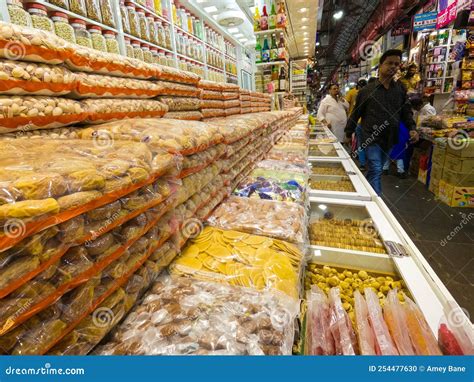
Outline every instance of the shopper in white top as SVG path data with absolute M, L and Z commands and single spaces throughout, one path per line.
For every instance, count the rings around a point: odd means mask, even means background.
M 327 124 L 337 138 L 341 143 L 344 142 L 345 136 L 344 130 L 347 123 L 347 111 L 349 108 L 349 103 L 341 96 L 338 84 L 332 84 L 329 88 L 329 94 L 321 101 L 317 115 L 318 120 Z

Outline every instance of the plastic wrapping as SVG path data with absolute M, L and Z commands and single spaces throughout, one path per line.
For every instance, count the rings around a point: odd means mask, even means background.
M 223 93 L 222 91 L 222 96 L 225 101 L 228 102 L 228 100 L 234 100 L 239 101 L 239 105 L 240 103 L 239 98 L 239 94 L 237 93 L 232 92 L 228 92 L 224 91 Z
M 7 249 L 19 242 L 24 238 L 52 225 L 61 223 L 83 213 L 111 202 L 151 182 L 156 178 L 177 168 L 175 157 L 161 150 L 152 154 L 146 144 L 134 142 L 123 142 L 117 141 L 109 145 L 101 145 L 82 140 L 52 139 L 43 139 L 40 144 L 34 139 L 3 140 L 0 151 L 0 168 L 3 202 L 0 206 L 0 221 L 4 231 L 0 238 L 0 249 Z M 23 228 L 10 234 L 11 227 L 19 225 Z M 16 157 L 11 157 L 12 152 L 16 152 Z
M 296 204 L 278 202 L 266 200 L 243 198 L 232 196 L 223 202 L 211 216 L 207 221 L 208 224 L 223 229 L 228 229 L 270 237 L 294 243 L 305 243 L 305 212 L 304 208 Z
M 0 106 L 3 118 L 0 118 L 0 133 L 6 133 L 16 131 L 21 131 L 26 132 L 31 130 L 49 128 L 55 128 L 81 122 L 88 116 L 87 110 L 80 102 L 64 98 L 39 96 L 35 97 L 29 96 L 17 96 L 12 98 L 11 96 L 0 96 Z
M 212 163 L 222 156 L 225 152 L 226 148 L 224 144 L 219 144 L 209 148 L 209 149 L 193 155 L 188 156 L 183 158 L 183 164 L 181 173 L 179 178 L 185 177 L 189 175 L 197 172 L 205 168 Z
M 315 220 L 311 221 L 309 229 L 311 245 L 316 245 L 368 252 L 377 253 L 386 253 L 383 242 L 379 235 L 377 230 L 372 221 L 368 220 L 323 218 L 325 219 Z M 362 233 L 370 230 L 371 234 L 364 234 Z
M 335 355 L 354 355 L 358 354 L 358 350 L 356 338 L 352 324 L 347 313 L 344 309 L 341 302 L 339 288 L 331 288 L 329 293 L 330 313 L 330 318 L 329 322 L 330 330 L 333 336 L 335 345 Z
M 77 71 L 130 78 L 149 79 L 158 76 L 159 69 L 156 65 L 148 64 L 140 60 L 122 56 L 122 55 L 103 52 L 87 47 L 75 45 L 73 53 L 65 61 L 67 67 L 73 71 Z
M 199 98 L 201 90 L 195 86 L 175 83 L 172 82 L 160 81 L 155 82 L 160 86 L 162 95 L 180 96 L 195 97 Z
M 436 339 L 430 329 L 419 307 L 408 297 L 406 297 L 404 307 L 407 326 L 406 325 L 406 330 L 408 330 L 412 345 L 417 355 L 440 355 L 442 354 L 438 346 Z
M 369 321 L 374 333 L 376 350 L 377 354 L 384 355 L 399 355 L 392 338 L 382 315 L 382 309 L 380 305 L 378 296 L 372 288 L 365 288 L 364 293 L 367 305 Z
M 217 164 L 213 164 L 203 169 L 198 172 L 185 177 L 182 180 L 182 184 L 183 186 L 179 189 L 177 199 L 177 204 L 180 204 L 184 202 L 214 179 L 220 172 L 220 168 Z
M 240 108 L 240 101 L 237 99 L 233 99 L 235 100 L 225 100 L 224 103 L 224 107 L 225 109 L 236 108 Z
M 11 60 L 19 60 L 36 62 L 54 64 L 59 64 L 64 62 L 72 53 L 70 46 L 65 40 L 45 31 L 3 22 L 0 22 L 0 57 Z
M 166 104 L 171 112 L 180 111 L 193 111 L 200 110 L 201 106 L 201 100 L 197 98 L 181 97 L 159 97 L 159 99 L 162 103 Z
M 190 155 L 205 150 L 214 145 L 222 142 L 223 138 L 218 127 L 208 123 L 195 121 L 191 121 L 184 123 L 182 121 L 169 119 L 133 119 L 107 123 L 81 130 L 81 137 L 84 139 L 90 139 L 98 135 L 103 135 L 113 140 L 124 140 L 140 142 L 145 142 L 153 150 L 167 150 L 172 153 L 179 153 L 185 155 Z
M 97 98 L 110 97 L 133 98 L 153 98 L 160 94 L 161 90 L 160 86 L 150 81 L 123 78 L 108 76 L 81 73 L 77 75 L 77 86 L 72 94 L 77 97 L 84 98 Z
M 64 68 L 57 66 L 51 66 L 44 64 L 29 63 L 17 61 L 0 60 L 0 94 L 19 95 L 45 95 L 49 96 L 54 95 L 64 95 L 73 90 L 76 84 L 76 75 Z
M 198 87 L 207 90 L 209 90 L 221 92 L 223 88 L 222 84 L 217 82 L 201 79 L 198 83 Z
M 203 90 L 201 93 L 201 98 L 204 100 L 219 100 L 223 101 L 224 99 L 224 98 L 221 92 L 210 90 Z
M 242 286 L 253 287 L 259 290 L 278 290 L 297 299 L 299 294 L 298 283 L 298 277 L 303 259 L 303 255 L 297 247 L 288 243 L 259 236 L 251 235 L 234 231 L 225 231 L 207 226 L 196 238 L 192 240 L 182 253 L 170 266 L 170 273 L 185 275 L 204 280 L 219 281 Z
M 201 109 L 223 109 L 224 107 L 224 101 L 218 100 L 203 99 L 202 101 L 201 99 Z
M 329 324 L 330 316 L 330 309 L 328 300 L 325 294 L 317 286 L 313 286 L 310 291 L 307 292 L 307 305 L 305 342 L 305 354 L 310 355 L 335 355 L 335 350 L 334 339 L 333 339 Z
M 176 112 L 169 112 L 164 115 L 164 118 L 169 119 L 183 120 L 194 121 L 198 121 L 202 120 L 203 116 L 200 111 L 178 111 Z
M 396 289 L 388 292 L 388 296 L 385 300 L 383 308 L 384 318 L 398 351 L 400 355 L 415 355 L 414 348 L 413 350 L 408 332 L 406 330 L 407 325 L 406 321 L 405 312 L 398 298 L 397 291 Z
M 151 118 L 162 117 L 167 113 L 168 109 L 166 105 L 158 101 L 153 100 L 131 99 L 86 99 L 81 102 L 86 106 L 88 113 L 88 117 L 83 121 L 86 123 L 101 123 L 126 119 L 135 118 Z
M 135 355 L 265 355 L 291 355 L 294 329 L 293 324 L 299 309 L 297 301 L 287 299 L 279 300 L 271 294 L 258 292 L 248 289 L 207 282 L 193 281 L 183 278 L 161 277 L 139 307 L 135 309 L 115 332 L 111 341 L 98 349 L 96 354 Z
M 225 110 L 221 109 L 217 109 L 205 108 L 206 109 L 201 109 L 201 113 L 204 119 L 205 118 L 213 118 L 225 116 Z
M 365 300 L 361 294 L 357 289 L 354 294 L 355 325 L 357 337 L 361 355 L 377 355 L 376 349 L 375 338 L 374 333 L 369 321 L 368 314 L 368 309 Z
M 230 116 L 240 114 L 240 107 L 236 107 L 238 108 L 231 108 L 225 109 L 225 114 L 226 116 Z
M 295 151 L 290 151 L 279 149 L 274 148 L 267 154 L 267 159 L 280 160 L 290 162 L 296 164 L 304 165 L 307 164 L 307 157 L 304 153 Z
M 101 275 L 106 278 L 125 281 L 124 276 L 129 268 L 144 254 L 150 255 L 149 248 L 151 242 L 160 246 L 160 240 L 156 235 L 163 232 L 169 232 L 168 237 L 172 233 L 170 228 L 165 229 L 156 224 L 166 211 L 162 208 L 156 206 L 112 231 L 80 246 L 72 248 L 63 256 L 52 272 L 46 270 L 1 301 L 4 308 L 1 317 L 1 328 L 0 333 L 4 334 L 42 310 L 54 308 L 51 304 L 57 302 L 61 297 L 59 304 L 63 314 L 62 320 L 65 324 L 73 322 L 87 310 L 84 302 L 90 303 L 92 299 L 90 294 L 79 302 L 75 299 L 75 311 L 71 311 L 67 306 L 74 307 L 70 303 L 65 306 L 65 301 L 71 301 L 66 293 L 74 289 L 73 294 L 77 295 L 75 288 L 83 286 L 85 282 Z M 13 354 L 36 354 L 37 350 L 33 348 L 26 350 L 23 343 L 21 350 L 13 350 Z M 37 346 L 39 341 L 35 337 L 33 345 Z M 31 324 L 26 322 L 27 328 Z M 163 242 L 168 238 L 164 237 Z M 77 297 L 82 298 L 82 294 Z M 56 333 L 49 336 L 60 334 Z
M 190 72 L 184 71 L 168 66 L 156 65 L 159 69 L 159 73 L 157 79 L 164 81 L 174 82 L 187 84 L 198 85 L 200 78 L 197 74 Z

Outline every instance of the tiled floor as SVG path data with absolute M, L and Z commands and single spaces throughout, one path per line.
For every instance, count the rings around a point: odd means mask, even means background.
M 390 175 L 383 178 L 383 184 L 384 200 L 434 270 L 458 303 L 470 314 L 471 320 L 474 318 L 474 209 L 453 208 L 449 207 L 435 199 L 433 194 L 422 184 L 413 178 L 402 180 Z

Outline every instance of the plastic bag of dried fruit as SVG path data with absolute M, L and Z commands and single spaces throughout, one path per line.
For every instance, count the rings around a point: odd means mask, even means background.
M 198 88 L 193 85 L 185 84 L 180 84 L 171 82 L 161 81 L 156 81 L 156 83 L 160 88 L 160 94 L 163 95 L 179 96 L 194 97 L 199 98 L 202 90 Z
M 81 122 L 87 118 L 88 112 L 82 103 L 74 100 L 56 97 L 30 96 L 0 96 L 0 108 L 2 115 L 0 119 L 0 133 L 7 133 L 17 131 L 25 133 L 29 131 L 38 129 L 55 128 Z
M 165 97 L 163 96 L 158 98 L 158 100 L 167 105 L 170 112 L 185 111 L 196 111 L 200 110 L 201 106 L 201 100 L 197 98 L 185 97 Z
M 340 292 L 339 288 L 331 288 L 329 294 L 330 311 L 329 322 L 329 327 L 334 339 L 335 347 L 335 355 L 354 355 L 358 354 L 358 350 L 356 336 L 350 319 L 342 304 L 340 297 Z
M 0 57 L 11 60 L 26 61 L 54 64 L 61 64 L 73 54 L 72 47 L 68 42 L 58 37 L 54 34 L 40 30 L 8 23 L 0 22 Z
M 201 78 L 197 74 L 181 70 L 167 66 L 155 65 L 159 70 L 155 78 L 159 80 L 173 82 L 188 84 L 197 85 Z
M 198 87 L 207 90 L 209 90 L 221 92 L 223 88 L 223 85 L 220 83 L 212 81 L 206 80 L 201 79 L 198 83 Z
M 223 109 L 224 107 L 224 101 L 218 100 L 201 99 L 201 109 Z
M 203 116 L 200 111 L 177 111 L 175 112 L 169 112 L 165 114 L 163 118 L 170 119 L 182 120 L 193 121 L 198 121 L 202 120 Z
M 221 92 L 213 90 L 202 90 L 201 94 L 200 95 L 202 99 L 207 100 L 224 100 L 224 98 Z
M 225 116 L 225 111 L 224 109 L 220 109 L 204 108 L 206 109 L 202 109 L 201 111 L 203 118 L 213 118 Z
M 58 96 L 70 93 L 76 87 L 76 75 L 63 67 L 17 61 L 5 60 L 0 60 L 0 94 L 17 95 L 37 95 L 50 96 L 54 95 Z
M 291 355 L 294 332 L 293 323 L 298 314 L 299 308 L 298 301 L 284 298 L 280 300 L 272 294 L 257 292 L 251 289 L 173 277 L 161 277 L 145 298 L 143 304 L 133 310 L 126 320 L 117 329 L 113 334 L 111 341 L 98 348 L 95 354 L 113 354 L 182 355 L 186 354 L 203 355 Z M 137 319 L 143 324 L 139 328 Z M 152 335 L 153 341 L 149 340 Z

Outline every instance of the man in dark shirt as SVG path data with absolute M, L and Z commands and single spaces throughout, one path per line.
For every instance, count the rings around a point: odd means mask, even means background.
M 382 192 L 381 185 L 383 165 L 389 155 L 391 149 L 398 141 L 400 121 L 404 122 L 410 132 L 411 139 L 416 141 L 418 137 L 411 107 L 404 86 L 393 79 L 401 63 L 402 52 L 398 50 L 389 50 L 382 55 L 379 64 L 379 78 L 366 86 L 358 94 L 355 106 L 345 130 L 346 136 L 350 139 L 356 128 L 357 122 L 361 117 L 362 133 L 362 142 L 361 147 L 366 150 L 367 163 L 368 167 L 367 179 L 379 196 Z

